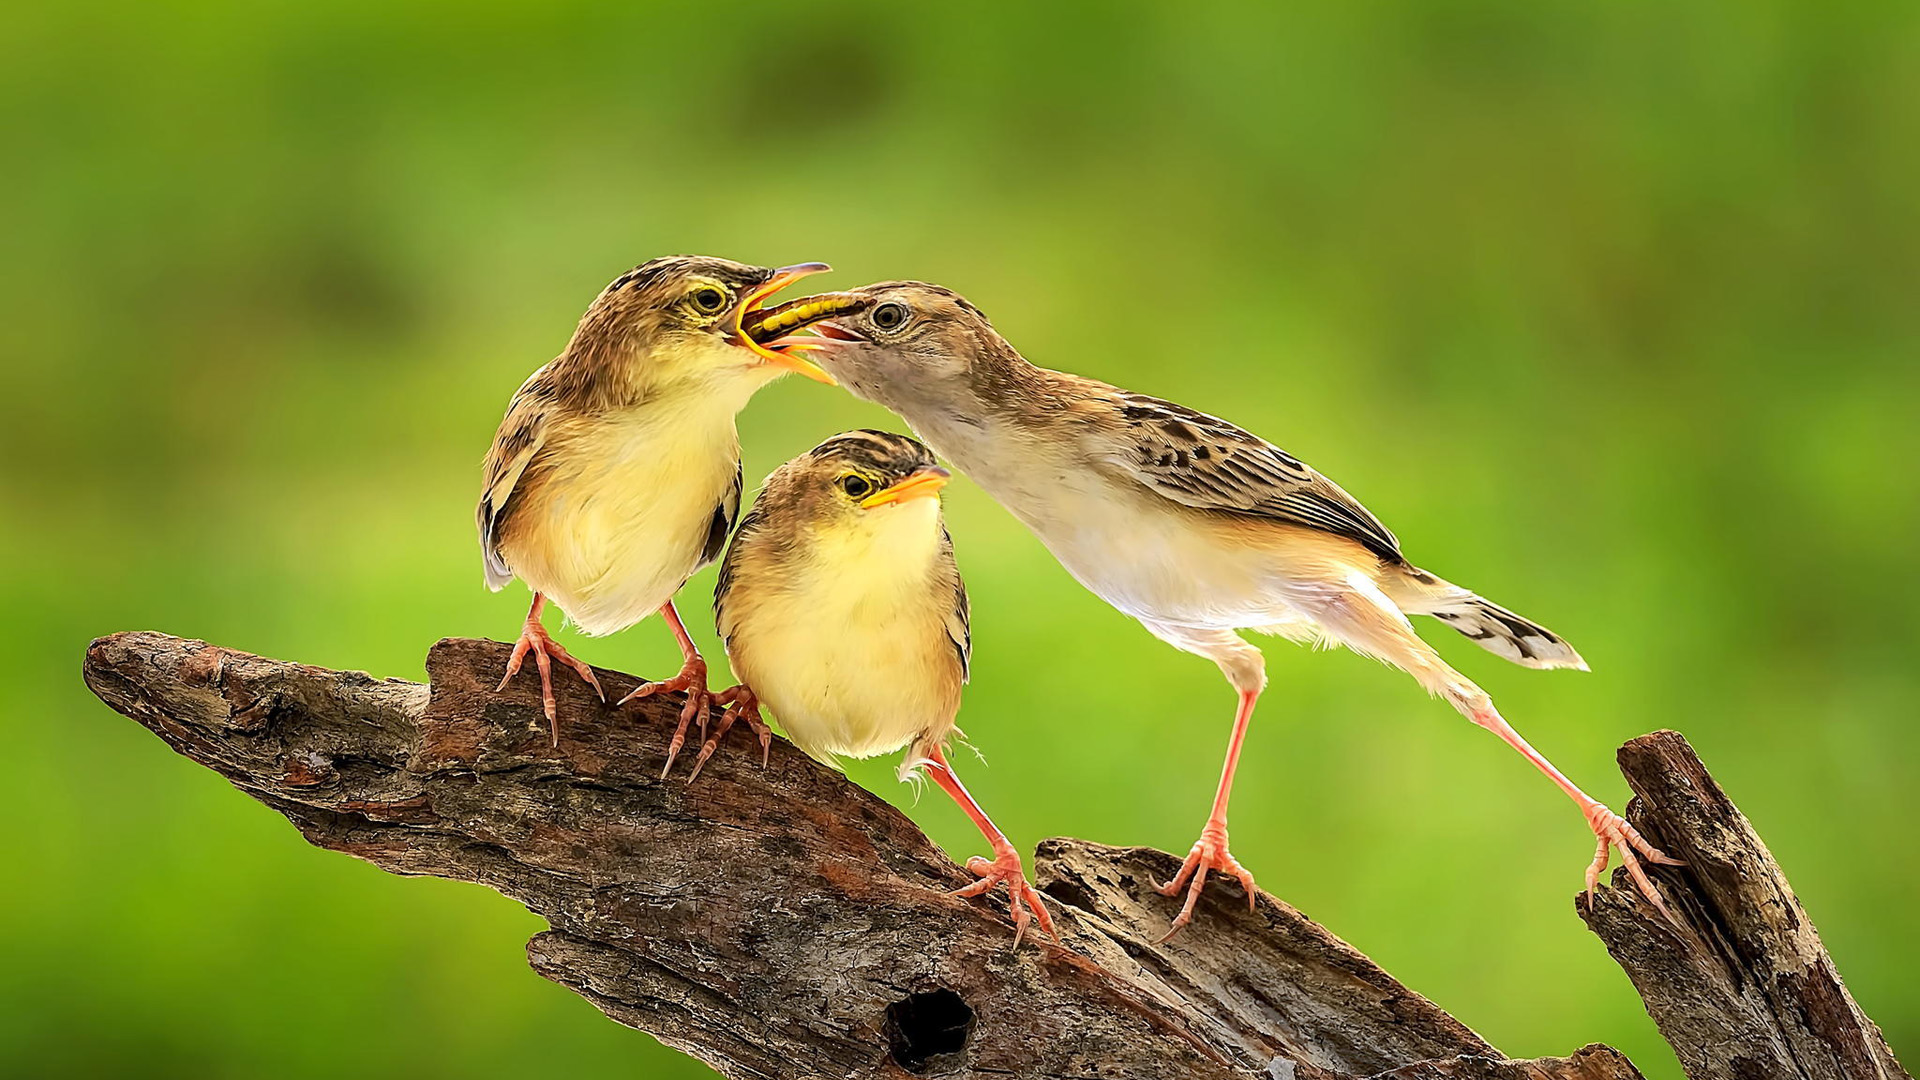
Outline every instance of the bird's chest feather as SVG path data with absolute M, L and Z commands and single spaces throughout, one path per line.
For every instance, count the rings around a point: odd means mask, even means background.
M 934 512 L 932 502 L 875 510 L 902 527 L 821 537 L 780 572 L 776 587 L 758 587 L 730 602 L 726 630 L 735 669 L 771 709 L 791 738 L 809 752 L 867 756 L 894 750 L 929 730 L 944 732 L 959 707 L 960 663 L 944 623 L 955 598 L 939 587 L 933 570 L 939 534 L 935 522 L 911 520 Z
M 738 444 L 731 416 L 712 418 L 677 409 L 653 408 L 559 432 L 548 453 L 549 469 L 503 545 L 514 568 L 534 588 L 549 595 L 587 633 L 608 633 L 632 624 L 664 603 L 699 565 L 717 508 L 731 490 L 738 467 Z

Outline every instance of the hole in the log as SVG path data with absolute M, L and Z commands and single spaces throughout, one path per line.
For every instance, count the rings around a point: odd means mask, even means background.
M 888 1007 L 883 1028 L 893 1060 L 903 1068 L 918 1075 L 932 1075 L 962 1066 L 964 1053 L 976 1014 L 958 994 L 945 988 L 911 994 Z
M 1092 912 L 1094 905 L 1094 900 L 1090 893 L 1078 882 L 1066 880 L 1053 880 L 1042 887 L 1041 891 L 1064 904 L 1082 910 Z

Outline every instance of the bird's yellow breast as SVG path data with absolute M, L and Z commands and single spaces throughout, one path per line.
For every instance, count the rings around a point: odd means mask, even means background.
M 738 558 L 721 628 L 736 675 L 754 689 L 793 741 L 811 754 L 865 757 L 893 751 L 915 740 L 938 740 L 951 730 L 959 702 L 964 669 L 946 625 L 955 603 L 954 585 L 935 561 L 942 558 L 937 502 L 924 499 L 864 512 L 856 525 L 815 530 L 804 550 L 778 561 L 748 549 Z
M 534 590 L 550 596 L 585 633 L 606 634 L 628 627 L 663 605 L 700 565 L 717 509 L 733 487 L 740 454 L 732 412 L 663 404 L 560 424 L 548 435 L 540 470 L 533 472 L 500 542 L 508 563 Z

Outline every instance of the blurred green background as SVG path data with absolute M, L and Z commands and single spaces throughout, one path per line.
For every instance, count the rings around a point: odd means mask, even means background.
M 1417 561 L 1561 630 L 1594 664 L 1591 676 L 1509 667 L 1432 623 L 1426 633 L 1571 775 L 1618 807 L 1617 743 L 1662 725 L 1685 731 L 1785 864 L 1857 997 L 1900 1050 L 1920 1055 L 1920 866 L 1908 838 L 1920 741 L 1915 572 L 1920 396 L 1920 10 L 1908 3 L 1542 4 L 1024 5 L 939 13 L 912 6 L 349 2 L 24 6 L 1 28 L 0 556 L 13 615 L 1 629 L 0 1072 L 206 1077 L 711 1075 L 529 972 L 519 947 L 539 920 L 481 888 L 395 877 L 302 844 L 285 822 L 92 700 L 78 678 L 83 645 L 98 633 L 152 627 L 271 655 L 414 678 L 438 636 L 513 634 L 526 597 L 484 591 L 471 518 L 481 455 L 512 389 L 563 344 L 582 308 L 611 277 L 656 253 L 703 252 L 763 263 L 833 261 L 822 287 L 913 275 L 967 292 L 1030 357 L 1227 415 L 1322 467 L 1389 521 Z M 1574 808 L 1518 757 L 1395 674 L 1347 653 L 1319 655 L 1267 640 L 1271 679 L 1234 802 L 1235 853 L 1281 894 L 1517 1056 L 1613 1042 L 1656 1078 L 1679 1074 L 1628 985 L 1570 903 L 1592 845 Z M 948 513 L 974 599 L 977 667 L 961 721 L 990 760 L 966 780 L 1022 848 L 1055 833 L 1184 851 L 1203 820 L 1233 698 L 1210 664 L 1172 651 L 1083 591 L 977 487 L 955 484 Z M 751 477 L 844 427 L 898 423 L 828 387 L 786 379 L 740 419 Z M 609 640 L 562 639 L 594 662 L 662 675 L 677 654 L 652 622 Z M 959 858 L 981 846 L 954 808 L 928 797 L 910 812 Z M 710 654 L 709 570 L 682 594 Z M 889 759 L 854 768 L 859 780 L 904 803 Z

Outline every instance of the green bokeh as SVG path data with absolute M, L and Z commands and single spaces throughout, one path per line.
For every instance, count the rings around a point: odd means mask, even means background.
M 519 946 L 539 920 L 484 889 L 396 877 L 302 844 L 284 822 L 92 700 L 77 675 L 84 642 L 110 630 L 152 627 L 272 655 L 412 677 L 436 637 L 512 633 L 524 595 L 485 592 L 470 523 L 480 457 L 511 389 L 562 344 L 582 306 L 616 273 L 651 255 L 692 250 L 765 263 L 831 260 L 834 285 L 913 275 L 966 291 L 1030 357 L 1227 415 L 1323 467 L 1385 518 L 1416 560 L 1553 626 L 1582 648 L 1591 676 L 1508 667 L 1434 625 L 1428 635 L 1567 771 L 1618 806 L 1613 747 L 1655 726 L 1684 729 L 1787 867 L 1859 1000 L 1897 1047 L 1920 1054 L 1920 865 L 1908 837 L 1920 741 L 1915 569 L 1920 401 L 1920 9 L 1901 3 L 1255 5 L 970 6 L 941 16 L 910 6 L 350 2 L 295 4 L 30 5 L 0 28 L 0 349 L 0 555 L 13 616 L 0 631 L 0 814 L 0 1070 L 20 1075 L 696 1077 L 709 1073 L 528 972 Z M 1575 810 L 1526 764 L 1393 671 L 1276 642 L 1235 805 L 1235 852 L 1280 893 L 1517 1056 L 1613 1042 L 1656 1078 L 1679 1075 L 1627 983 L 1571 911 L 1590 841 Z M 976 667 L 962 722 L 991 762 L 966 778 L 1021 846 L 1055 833 L 1184 850 L 1204 817 L 1232 701 L 1210 664 L 1172 651 L 1083 591 L 977 487 L 957 482 L 948 514 L 975 602 Z M 748 473 L 758 475 L 840 428 L 898 423 L 830 388 L 787 379 L 741 417 Z M 608 641 L 565 640 L 592 661 L 659 674 L 676 654 L 652 622 Z M 958 857 L 980 848 L 962 816 L 933 797 L 910 812 Z M 860 781 L 902 800 L 886 760 L 854 768 Z M 702 611 L 711 571 L 684 594 Z

